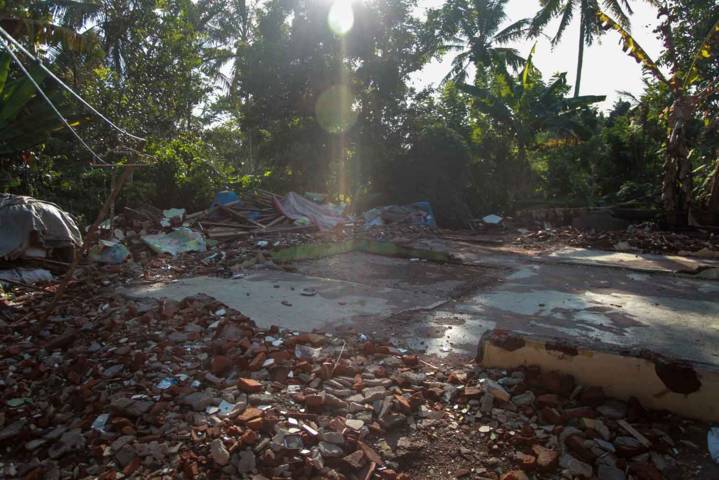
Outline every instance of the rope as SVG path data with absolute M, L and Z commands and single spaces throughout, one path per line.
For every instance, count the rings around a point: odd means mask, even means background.
M 103 164 L 107 164 L 83 139 L 70 124 L 45 93 L 35 80 L 12 50 L 10 45 L 2 38 L 0 36 L 0 41 L 5 49 L 31 82 L 39 93 L 62 121 L 64 124 L 91 154 L 98 161 Z M 4 31 L 0 26 L 0 30 Z
M 6 31 L 0 26 L 0 33 L 7 39 L 17 48 L 34 61 L 52 78 L 84 105 L 94 113 L 119 132 L 129 137 L 139 141 L 145 141 L 145 139 L 131 134 L 125 130 L 118 126 L 97 110 L 85 100 L 70 87 L 67 85 L 50 70 L 45 66 L 41 60 L 29 51 L 20 43 L 16 40 Z

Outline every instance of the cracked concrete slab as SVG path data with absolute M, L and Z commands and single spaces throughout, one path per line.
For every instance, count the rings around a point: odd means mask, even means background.
M 607 348 L 631 350 L 645 349 L 676 359 L 719 366 L 719 282 L 699 279 L 697 275 L 666 274 L 673 266 L 662 263 L 664 258 L 643 257 L 634 259 L 611 252 L 601 256 L 591 252 L 578 256 L 588 263 L 574 261 L 575 251 L 565 259 L 536 260 L 534 256 L 494 251 L 484 246 L 443 241 L 432 243 L 433 248 L 448 248 L 452 258 L 466 260 L 470 265 L 434 263 L 355 252 L 295 263 L 296 273 L 281 271 L 260 271 L 240 280 L 199 277 L 170 284 L 135 287 L 129 291 L 133 295 L 179 299 L 199 293 L 207 294 L 249 316 L 263 326 L 276 325 L 297 330 L 354 328 L 358 332 L 393 339 L 396 343 L 442 356 L 457 354 L 474 357 L 480 337 L 490 329 L 504 329 L 521 334 L 554 337 L 598 349 Z M 650 268 L 625 268 L 628 262 L 653 262 Z M 300 295 L 302 288 L 315 288 L 319 293 L 312 298 Z
M 251 318 L 262 327 L 276 325 L 293 330 L 331 329 L 340 324 L 371 318 L 385 318 L 401 312 L 434 308 L 446 302 L 441 296 L 380 286 L 369 286 L 355 282 L 309 276 L 277 270 L 270 270 L 253 273 L 240 279 L 229 279 L 214 277 L 198 277 L 182 279 L 175 282 L 136 286 L 120 291 L 130 297 L 180 300 L 198 294 L 208 295 Z M 316 295 L 308 296 L 302 294 L 303 288 L 316 290 Z
M 639 254 L 568 247 L 538 258 L 538 260 L 582 265 L 616 267 L 641 271 L 677 273 L 695 273 L 704 269 L 719 267 L 719 262 L 707 259 L 674 255 Z
M 412 345 L 424 342 L 430 353 L 444 353 L 450 348 L 472 355 L 482 334 L 496 328 L 523 334 L 558 338 L 596 348 L 609 347 L 630 350 L 643 349 L 694 362 L 719 365 L 719 284 L 715 282 L 615 269 L 600 269 L 586 265 L 528 264 L 508 275 L 496 288 L 478 291 L 441 310 L 445 318 L 462 318 L 461 324 L 447 327 L 444 335 L 412 339 Z M 437 323 L 438 311 L 431 314 L 418 314 L 422 322 Z M 423 331 L 417 330 L 418 338 Z

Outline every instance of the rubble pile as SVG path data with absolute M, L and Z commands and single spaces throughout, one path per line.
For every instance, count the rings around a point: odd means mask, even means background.
M 0 356 L 1 409 L 0 416 L 0 475 L 4 478 L 45 479 L 94 478 L 251 478 L 255 480 L 289 478 L 371 479 L 448 478 L 455 477 L 485 479 L 564 478 L 637 479 L 696 478 L 682 469 L 698 467 L 680 461 L 698 448 L 681 437 L 694 423 L 646 411 L 636 402 L 623 403 L 606 398 L 600 389 L 578 387 L 571 377 L 529 368 L 516 371 L 483 370 L 473 365 L 438 366 L 387 343 L 360 335 L 339 336 L 258 328 L 250 319 L 207 297 L 192 297 L 180 302 L 119 299 L 97 287 L 76 284 L 46 326 L 34 321 L 50 296 L 35 292 L 6 305 L 11 312 L 0 324 L 3 350 Z M 452 454 L 435 457 L 445 443 L 452 444 Z
M 302 232 L 316 230 L 316 226 L 311 224 L 308 219 L 307 224 L 295 224 L 292 219 L 288 218 L 281 209 L 278 195 L 262 190 L 255 190 L 242 193 L 237 200 L 224 203 L 216 203 L 207 210 L 188 215 L 186 219 L 191 226 L 196 226 L 209 237 L 220 241 L 237 239 L 260 233 L 267 235 L 275 235 L 301 231 Z
M 579 230 L 569 226 L 544 228 L 536 230 L 519 229 L 520 234 L 514 238 L 513 244 L 531 248 L 540 248 L 559 245 L 631 252 L 663 254 L 676 254 L 702 256 L 709 258 L 719 258 L 719 235 L 700 232 L 678 232 L 657 230 L 655 225 L 648 223 L 644 224 L 633 225 L 624 230 L 618 231 L 596 232 Z

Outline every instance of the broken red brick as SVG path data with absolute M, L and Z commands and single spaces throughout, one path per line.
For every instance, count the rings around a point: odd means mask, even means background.
M 553 407 L 555 408 L 560 406 L 561 402 L 560 397 L 556 394 L 548 393 L 550 394 L 543 394 L 536 397 L 536 404 L 541 407 Z
M 257 441 L 258 437 L 257 433 L 253 430 L 247 430 L 241 435 L 240 440 L 241 444 L 244 446 L 250 445 L 254 445 Z
M 481 388 L 477 386 L 466 386 L 463 393 L 463 396 L 469 399 L 475 399 L 481 397 L 483 392 Z
M 540 415 L 544 422 L 556 425 L 560 425 L 564 423 L 564 417 L 557 409 L 549 407 L 545 407 L 540 410 Z
M 576 457 L 585 462 L 592 464 L 596 458 L 596 456 L 591 449 L 585 446 L 585 438 L 579 435 L 575 434 L 569 436 L 565 439 L 565 443 L 570 450 Z
M 519 470 L 514 470 L 503 474 L 500 478 L 500 480 L 529 480 L 527 476 L 523 471 Z
M 532 450 L 537 458 L 537 469 L 542 472 L 549 472 L 554 470 L 558 467 L 559 453 L 556 451 L 537 444 L 532 446 Z
M 247 378 L 240 378 L 237 384 L 240 390 L 247 393 L 257 393 L 263 391 L 263 384 L 253 379 Z
M 531 471 L 535 469 L 537 465 L 536 464 L 537 460 L 535 456 L 523 453 L 518 451 L 519 452 L 515 452 L 514 457 L 523 471 Z
M 217 376 L 221 376 L 225 374 L 232 366 L 232 362 L 229 357 L 222 355 L 217 355 L 212 358 L 210 367 L 210 371 Z
M 415 355 L 403 355 L 402 358 L 403 363 L 408 366 L 411 367 L 418 365 L 419 361 L 418 357 Z
M 237 418 L 238 422 L 246 423 L 254 419 L 262 417 L 262 411 L 256 408 L 252 407 L 247 407 Z
M 264 352 L 259 352 L 253 359 L 250 363 L 248 367 L 250 370 L 254 371 L 258 370 L 263 367 L 262 366 L 268 355 Z

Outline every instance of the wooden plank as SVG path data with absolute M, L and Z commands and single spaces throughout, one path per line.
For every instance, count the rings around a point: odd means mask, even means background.
M 617 423 L 625 430 L 629 433 L 644 446 L 650 449 L 652 445 L 651 441 L 650 441 L 627 422 L 624 420 L 618 420 Z

